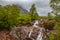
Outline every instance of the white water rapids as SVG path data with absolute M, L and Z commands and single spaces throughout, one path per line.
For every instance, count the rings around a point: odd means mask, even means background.
M 43 32 L 42 34 L 43 28 L 40 28 L 39 35 L 38 35 L 36 40 L 43 40 L 43 37 L 42 39 L 43 36 Z M 38 24 L 37 26 L 38 22 L 37 20 L 36 20 L 33 26 L 34 27 L 38 27 Z M 31 29 L 30 34 L 29 32 L 29 37 L 30 37 L 33 31 L 32 30 L 34 29 Z

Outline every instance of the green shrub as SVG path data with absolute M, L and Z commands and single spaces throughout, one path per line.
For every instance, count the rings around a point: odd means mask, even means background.
M 55 36 L 53 34 L 49 34 L 49 36 L 48 34 L 49 40 L 55 40 Z
M 56 39 L 59 40 L 60 40 L 60 22 L 57 22 L 56 25 L 57 34 Z
M 4 6 L 0 6 L 0 28 L 6 28 L 10 29 L 10 28 L 14 27 L 14 25 L 18 23 L 18 19 L 20 14 L 20 12 L 19 8 L 15 5 L 8 5 L 6 6 L 2 7 Z
M 19 20 L 19 24 L 20 23 L 24 25 L 27 24 L 31 22 L 31 18 L 29 14 L 28 15 L 24 14 L 20 14 Z

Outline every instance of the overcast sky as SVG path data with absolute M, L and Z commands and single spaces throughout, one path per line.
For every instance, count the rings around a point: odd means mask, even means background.
M 39 14 L 40 15 L 44 16 L 48 14 L 47 13 L 51 11 L 50 4 L 49 6 L 50 1 L 48 0 L 0 0 L 0 5 L 5 5 L 12 4 L 16 4 L 20 5 L 24 8 L 28 10 L 29 10 L 32 4 L 36 4 L 35 5 Z

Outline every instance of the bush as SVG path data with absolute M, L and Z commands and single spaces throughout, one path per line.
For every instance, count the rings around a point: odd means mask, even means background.
M 57 22 L 56 25 L 57 36 L 56 37 L 57 40 L 60 40 L 60 22 Z
M 14 25 L 18 23 L 18 19 L 20 14 L 20 12 L 19 8 L 15 5 L 8 5 L 3 7 L 2 5 L 0 8 L 0 28 L 6 28 L 10 29 L 10 28 L 14 27 Z
M 31 22 L 31 18 L 29 14 L 28 15 L 26 14 L 20 14 L 19 21 L 19 23 L 25 25 Z
M 55 37 L 55 35 L 51 34 L 48 35 L 49 39 L 50 40 L 56 40 Z
M 59 14 L 55 16 L 55 20 L 58 22 L 60 22 L 60 14 Z

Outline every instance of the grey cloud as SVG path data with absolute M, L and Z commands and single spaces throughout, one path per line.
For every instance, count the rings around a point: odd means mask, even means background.
M 37 12 L 40 14 L 38 15 L 46 16 L 48 13 L 49 11 L 50 13 L 49 9 L 40 8 L 42 9 L 38 9 L 36 10 L 40 12 Z
M 12 0 L 14 1 L 10 0 L 12 1 L 0 1 L 0 4 L 4 5 L 11 4 L 16 4 L 20 5 L 24 8 L 28 10 L 29 10 L 32 4 L 35 4 L 38 12 L 40 16 L 41 15 L 47 15 L 47 13 L 51 11 L 51 9 L 49 3 L 51 1 L 47 0 L 14 0 L 16 1 Z

